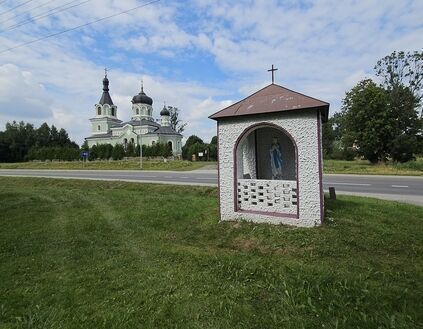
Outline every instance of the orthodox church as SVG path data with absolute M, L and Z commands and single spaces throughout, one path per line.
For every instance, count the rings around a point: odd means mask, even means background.
M 89 147 L 98 144 L 108 144 L 115 145 L 121 143 L 125 148 L 130 142 L 136 146 L 140 144 L 150 146 L 156 143 L 165 143 L 171 146 L 173 155 L 177 156 L 182 153 L 182 135 L 176 132 L 171 126 L 169 110 L 164 106 L 160 113 L 160 123 L 155 121 L 153 117 L 153 100 L 144 93 L 143 84 L 139 93 L 132 98 L 132 116 L 130 121 L 123 122 L 117 118 L 117 106 L 113 104 L 109 91 L 109 81 L 106 74 L 103 80 L 103 93 L 98 104 L 95 104 L 95 117 L 90 119 L 92 126 L 92 135 L 86 138 Z

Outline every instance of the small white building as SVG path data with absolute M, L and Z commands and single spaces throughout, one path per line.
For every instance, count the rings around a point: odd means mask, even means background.
M 245 220 L 262 223 L 285 224 L 306 227 L 321 225 L 324 215 L 324 201 L 322 177 L 321 123 L 328 120 L 329 103 L 307 96 L 272 83 L 266 87 L 238 102 L 210 116 L 210 118 L 217 121 L 220 216 L 221 220 Z
M 177 156 L 182 154 L 182 135 L 175 131 L 171 126 L 169 110 L 165 107 L 160 111 L 160 123 L 155 121 L 153 117 L 153 100 L 145 94 L 142 86 L 140 92 L 132 98 L 132 116 L 130 121 L 123 122 L 117 118 L 117 106 L 113 104 L 109 91 L 109 81 L 106 74 L 103 80 L 103 93 L 99 103 L 94 105 L 95 116 L 90 119 L 92 127 L 92 135 L 86 138 L 89 147 L 98 144 L 112 144 L 110 145 L 122 144 L 125 148 L 130 142 L 135 146 L 139 144 L 150 146 L 156 143 L 167 144 L 171 146 L 173 155 Z

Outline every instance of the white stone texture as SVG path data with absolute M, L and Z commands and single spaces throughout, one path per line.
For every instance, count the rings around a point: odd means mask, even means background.
M 321 194 L 319 178 L 319 147 L 317 114 L 315 110 L 304 110 L 256 116 L 233 117 L 219 121 L 218 129 L 219 139 L 219 171 L 220 205 L 221 220 L 238 220 L 243 219 L 249 221 L 310 227 L 320 225 L 323 217 L 320 210 Z M 299 211 L 298 218 L 283 217 L 264 214 L 257 214 L 235 211 L 236 192 L 234 178 L 234 150 L 236 142 L 242 133 L 254 125 L 259 124 L 267 125 L 266 123 L 274 124 L 288 132 L 295 141 L 298 149 L 298 193 Z M 239 160 L 242 147 L 238 149 L 237 161 L 239 166 L 245 172 L 245 162 Z M 291 158 L 292 163 L 291 168 L 296 164 Z M 284 140 L 282 142 L 286 146 Z

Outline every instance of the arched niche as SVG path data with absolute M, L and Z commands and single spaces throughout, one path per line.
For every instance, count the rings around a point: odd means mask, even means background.
M 292 136 L 285 129 L 270 123 L 260 123 L 250 127 L 242 133 L 235 144 L 234 155 L 234 169 L 235 211 L 268 214 L 298 218 L 299 209 L 298 196 L 298 154 L 296 144 Z M 275 158 L 274 149 L 278 150 L 277 155 L 282 161 L 279 171 L 272 163 Z
M 282 176 L 276 179 L 280 180 L 297 180 L 297 154 L 296 145 L 291 135 L 281 128 L 275 125 L 269 124 L 261 124 L 249 128 L 239 138 L 235 148 L 236 160 L 236 171 L 238 179 L 246 179 L 244 178 L 271 180 L 274 179 L 272 172 L 272 158 L 270 154 L 273 142 L 276 140 L 281 153 L 282 163 Z

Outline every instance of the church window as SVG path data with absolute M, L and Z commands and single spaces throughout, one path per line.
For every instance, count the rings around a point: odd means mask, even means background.
M 172 143 L 170 140 L 168 143 L 169 148 L 172 149 L 174 149 L 172 147 Z
M 126 151 L 127 147 L 128 141 L 126 137 L 124 140 L 124 148 Z
M 136 111 L 136 115 L 139 115 L 139 109 L 137 107 Z
M 134 138 L 131 138 L 131 143 L 134 144 Z
M 114 116 L 115 114 L 114 108 L 112 108 L 111 111 L 111 115 Z
M 101 110 L 100 106 L 97 110 L 97 114 L 100 115 L 101 115 Z
M 155 145 L 156 142 L 154 141 L 152 141 L 152 145 Z
M 98 132 L 99 131 L 101 130 L 101 126 L 99 124 L 97 127 Z

